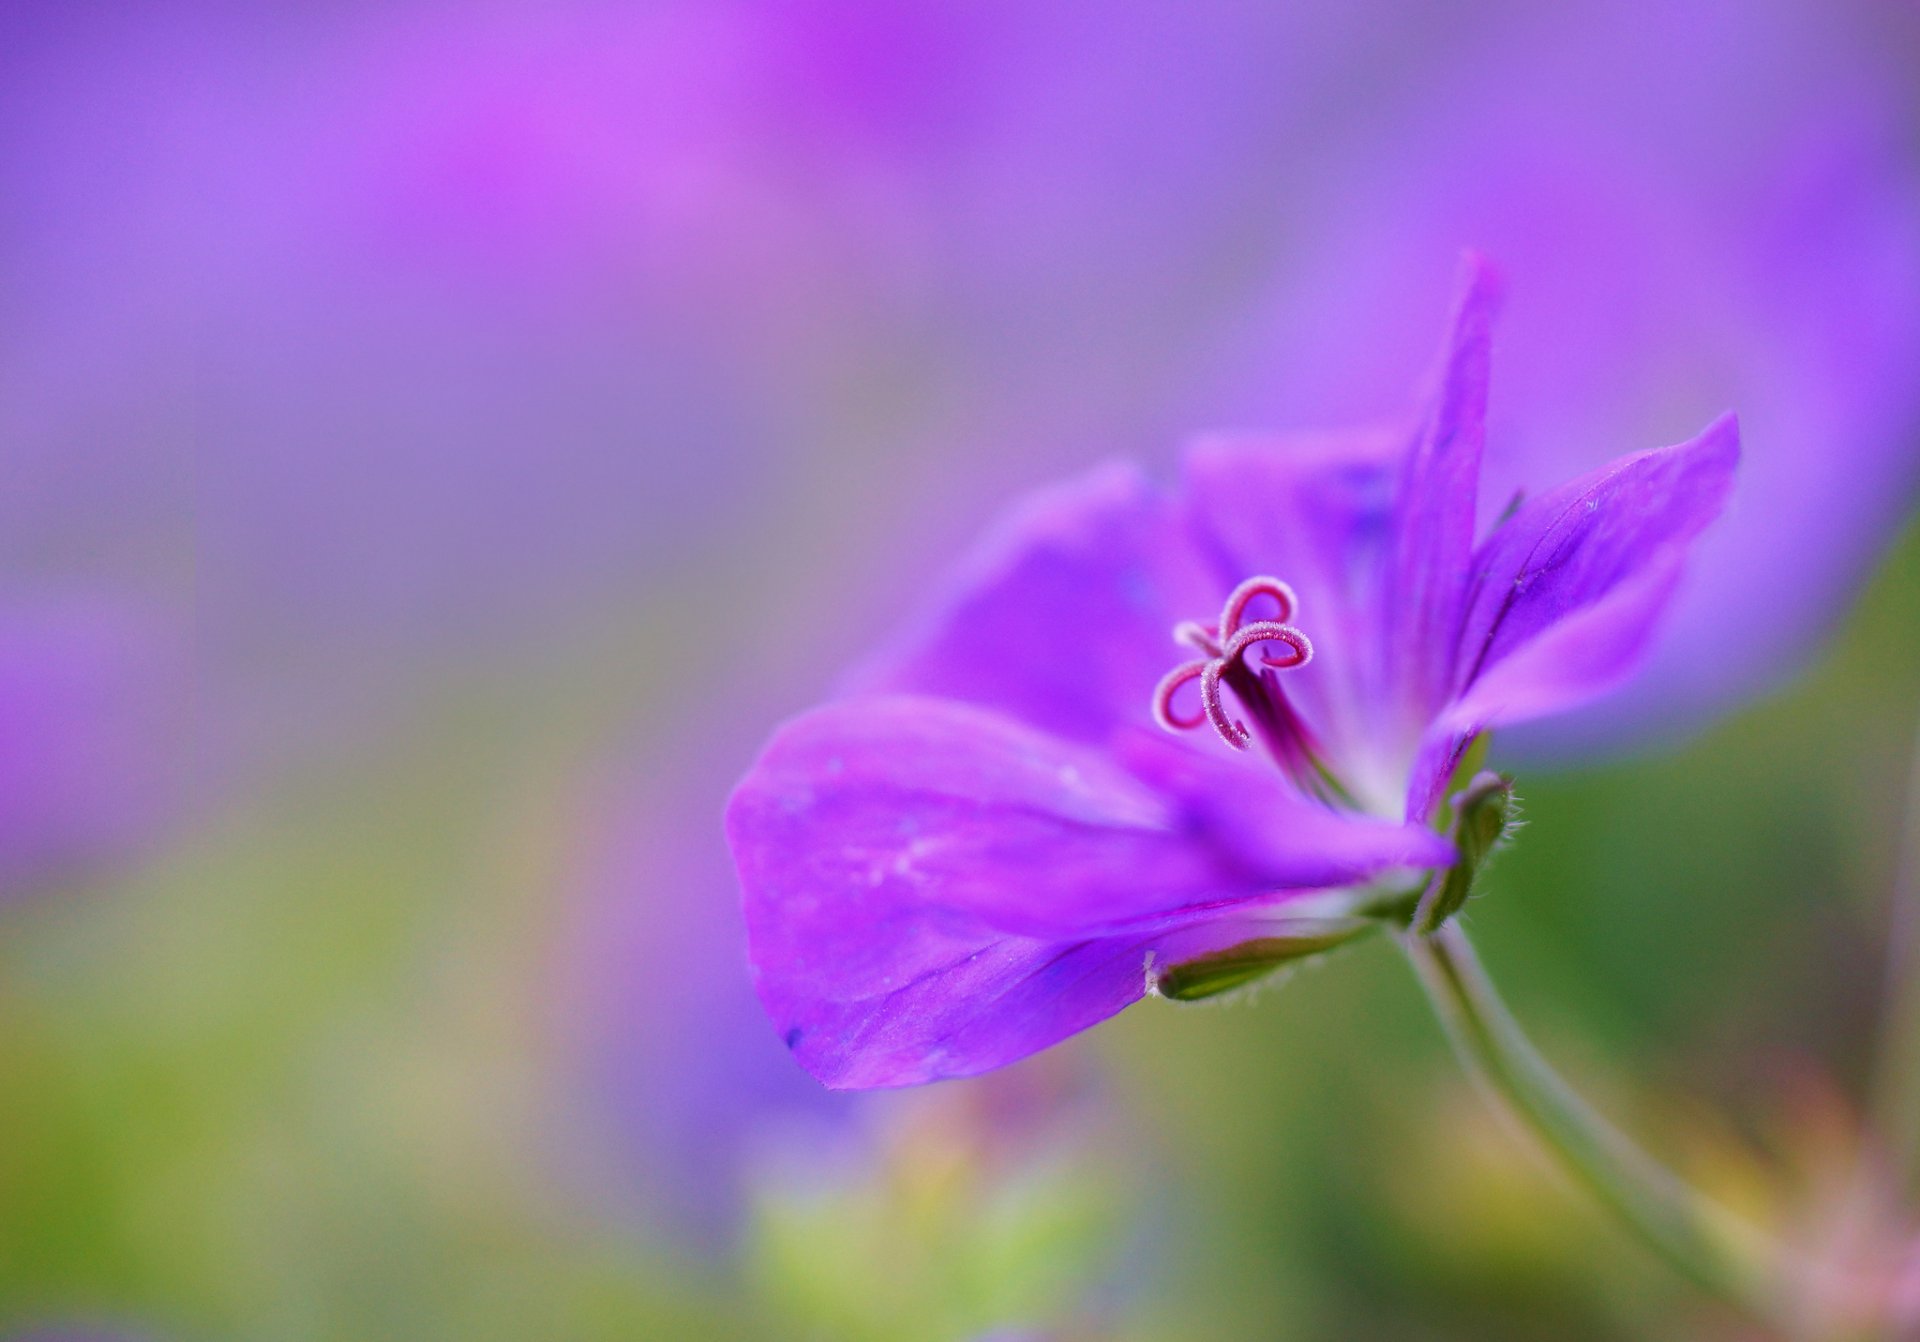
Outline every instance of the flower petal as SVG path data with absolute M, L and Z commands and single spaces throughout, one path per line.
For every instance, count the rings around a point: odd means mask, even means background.
M 1304 799 L 1279 783 L 1268 765 L 1241 757 L 1196 751 L 1168 738 L 1140 733 L 1118 742 L 1116 752 L 1133 774 L 1176 803 L 1189 823 L 1218 850 L 1231 854 L 1236 864 L 1263 875 L 1266 886 L 1282 889 L 1323 889 L 1351 885 L 1393 869 L 1427 869 L 1451 864 L 1457 858 L 1449 842 L 1422 823 L 1403 823 L 1330 808 Z
M 787 723 L 736 792 L 728 816 L 729 834 L 760 934 L 805 935 L 809 948 L 854 966 L 873 930 L 904 907 L 921 905 L 964 912 L 1000 930 L 1038 937 L 1098 935 L 1219 905 L 1356 882 L 1391 867 L 1448 862 L 1451 851 L 1418 830 L 1330 811 L 1289 793 L 1276 775 L 1142 731 L 1132 737 L 1125 761 L 1030 729 L 1002 714 L 941 700 L 901 696 L 842 702 Z
M 1483 258 L 1471 252 L 1463 259 L 1459 293 L 1431 401 L 1401 471 L 1392 524 L 1393 550 L 1386 576 L 1386 623 L 1382 641 L 1383 653 L 1399 666 L 1414 714 L 1424 722 L 1450 690 L 1446 666 L 1426 651 L 1446 647 L 1457 625 L 1463 596 L 1462 581 L 1472 553 L 1487 406 L 1490 328 L 1499 290 L 1496 274 Z
M 1634 575 L 1616 584 L 1602 598 L 1559 619 L 1484 672 L 1442 718 L 1449 725 L 1482 728 L 1516 723 L 1571 707 L 1613 689 L 1637 671 L 1651 647 L 1656 627 L 1678 585 L 1687 555 L 1681 545 L 1656 548 Z
M 1456 693 L 1467 696 L 1502 663 L 1561 623 L 1649 569 L 1666 567 L 1720 513 L 1728 497 L 1739 454 L 1737 422 L 1729 414 L 1688 443 L 1624 457 L 1521 508 L 1484 542 L 1475 556 L 1456 660 Z M 1590 698 L 1619 679 L 1605 666 L 1598 628 L 1612 628 L 1611 655 L 1616 662 L 1633 663 L 1644 651 L 1652 620 L 1672 585 L 1655 582 L 1642 595 L 1653 608 L 1597 624 L 1581 637 L 1590 645 L 1579 674 L 1550 656 L 1540 658 L 1541 682 L 1525 690 L 1528 717 Z M 1508 702 L 1520 691 L 1518 670 L 1503 677 Z
M 1461 690 L 1428 732 L 1408 785 L 1408 818 L 1429 815 L 1455 765 L 1478 733 L 1573 708 L 1617 688 L 1637 671 L 1652 649 L 1657 626 L 1675 594 L 1692 542 L 1725 506 L 1739 454 L 1737 422 L 1726 415 L 1689 443 L 1625 457 L 1522 508 L 1485 541 L 1476 555 L 1456 662 Z
M 1657 625 L 1678 586 L 1686 555 L 1683 547 L 1671 544 L 1646 561 L 1640 572 L 1615 586 L 1600 600 L 1558 621 L 1486 673 L 1436 721 L 1423 744 L 1410 778 L 1405 812 L 1410 820 L 1426 819 L 1437 805 L 1442 791 L 1475 738 L 1484 731 L 1571 708 L 1608 692 L 1632 677 L 1651 649 Z
M 1392 866 L 1450 860 L 1446 845 L 1416 829 L 1336 815 L 1296 798 L 1255 768 L 1140 731 L 1121 760 L 1028 728 L 1003 714 L 946 701 L 901 696 L 840 702 L 789 722 L 732 798 L 727 828 L 742 882 L 757 991 L 804 1065 L 834 1086 L 893 1085 L 982 1070 L 1039 1048 L 1118 1010 L 1143 992 L 1145 957 L 1190 958 L 1272 931 L 1293 889 L 1355 880 Z
M 998 708 L 1027 723 L 1075 740 L 1101 742 L 1121 723 L 1150 724 L 1153 689 L 1181 657 L 1170 633 L 1179 620 L 1210 616 L 1229 590 L 1200 563 L 1176 508 L 1133 467 L 1114 463 L 1034 497 L 1003 520 L 923 621 L 856 673 L 847 686 L 854 693 L 918 692 Z
M 888 924 L 888 942 L 881 953 L 925 963 L 917 974 L 876 977 L 855 992 L 835 977 L 836 993 L 821 992 L 812 972 L 818 960 L 778 974 L 757 970 L 762 1002 L 800 1065 L 835 1090 L 892 1087 L 973 1075 L 1016 1061 L 1104 1020 L 1145 995 L 1151 966 L 1206 955 L 1272 931 L 1272 926 L 1209 921 L 1149 932 L 1083 940 L 1049 941 L 1005 935 L 966 920 L 922 910 Z

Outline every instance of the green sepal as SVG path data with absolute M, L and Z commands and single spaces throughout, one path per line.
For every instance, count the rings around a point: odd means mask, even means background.
M 1465 904 L 1484 865 L 1507 832 L 1515 811 L 1512 780 L 1491 772 L 1477 774 L 1451 801 L 1454 819 L 1450 836 L 1460 858 L 1454 866 L 1435 873 L 1434 885 L 1422 899 L 1416 915 L 1414 930 L 1423 935 L 1437 930 Z
M 1365 917 L 1404 930 L 1410 926 L 1419 903 L 1427 887 L 1424 883 L 1410 890 L 1400 889 L 1386 890 L 1356 905 L 1352 911 L 1356 916 Z
M 1486 760 L 1490 751 L 1490 736 L 1482 732 L 1473 738 L 1450 774 L 1444 792 L 1445 802 L 1436 822 L 1450 833 L 1458 815 L 1462 799 L 1473 786 L 1483 778 L 1492 776 L 1486 768 Z
M 1257 938 L 1234 947 L 1157 971 L 1154 987 L 1162 997 L 1189 1003 L 1233 991 L 1280 969 L 1331 950 L 1372 930 L 1375 924 L 1363 921 L 1337 923 L 1320 930 Z

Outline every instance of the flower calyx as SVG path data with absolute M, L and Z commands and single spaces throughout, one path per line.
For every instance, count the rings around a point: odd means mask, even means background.
M 1214 953 L 1163 968 L 1149 967 L 1149 990 L 1156 996 L 1180 1002 L 1195 1002 L 1230 993 L 1329 952 L 1376 929 L 1377 924 L 1362 918 L 1348 917 L 1304 922 Z
M 1449 837 L 1459 855 L 1457 864 L 1433 872 L 1410 917 L 1409 930 L 1420 937 L 1436 933 L 1467 902 L 1486 863 L 1518 823 L 1512 779 L 1487 770 L 1474 776 L 1450 801 L 1454 816 Z

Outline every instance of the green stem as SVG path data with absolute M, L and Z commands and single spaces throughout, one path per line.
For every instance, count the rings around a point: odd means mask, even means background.
M 1450 923 L 1429 936 L 1409 935 L 1402 941 L 1432 1004 L 1463 1061 L 1520 1124 L 1533 1132 L 1574 1178 L 1648 1244 L 1695 1283 L 1765 1323 L 1778 1320 L 1787 1301 L 1777 1274 L 1784 1265 L 1778 1253 L 1756 1230 L 1704 1197 L 1638 1148 L 1581 1100 L 1538 1054 L 1502 1002 L 1462 930 Z

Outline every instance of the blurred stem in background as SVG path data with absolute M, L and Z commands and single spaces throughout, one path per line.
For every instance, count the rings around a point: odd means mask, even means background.
M 1915 748 L 1907 788 L 1907 810 L 1889 910 L 1886 1003 L 1877 1056 L 1871 1078 L 1871 1115 L 1890 1179 L 1903 1196 L 1916 1196 L 1916 1174 L 1920 1174 L 1920 732 L 1916 732 Z
M 1519 1124 L 1534 1133 L 1577 1180 L 1653 1248 L 1697 1284 L 1762 1322 L 1779 1321 L 1791 1301 L 1783 1276 L 1787 1260 L 1761 1233 L 1695 1190 L 1641 1150 L 1585 1103 L 1538 1054 L 1499 996 L 1463 931 L 1451 923 L 1427 935 L 1409 934 L 1402 941 L 1430 1001 L 1464 1063 Z

